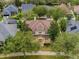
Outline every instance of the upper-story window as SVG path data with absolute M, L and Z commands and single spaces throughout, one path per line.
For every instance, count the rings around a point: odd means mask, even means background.
M 36 31 L 35 34 L 45 34 L 45 32 L 44 32 L 40 31 L 42 32 Z
M 11 16 L 13 16 L 17 14 L 16 12 L 11 12 Z
M 39 34 L 45 34 L 45 32 L 46 31 L 42 30 L 42 28 L 38 30 L 34 33 Z

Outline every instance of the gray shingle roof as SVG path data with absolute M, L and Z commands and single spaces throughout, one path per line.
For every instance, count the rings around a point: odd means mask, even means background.
M 10 36 L 15 36 L 15 35 L 17 31 L 17 24 L 12 24 L 0 23 L 0 41 L 4 41 L 6 39 Z
M 5 40 L 10 34 L 7 30 L 5 26 L 5 24 L 1 23 L 0 24 L 0 40 Z
M 70 32 L 74 33 L 75 32 L 79 32 L 79 21 L 74 20 L 70 20 L 68 23 L 66 30 L 66 32 Z M 73 28 L 73 29 L 72 30 L 72 28 Z
M 34 8 L 35 5 L 31 4 L 22 4 L 21 7 L 23 12 L 25 12 L 29 10 Z
M 13 5 L 9 5 L 8 7 L 4 8 L 3 13 L 3 15 L 7 14 L 11 15 L 11 12 L 16 12 L 17 13 L 18 12 L 18 8 L 17 7 Z

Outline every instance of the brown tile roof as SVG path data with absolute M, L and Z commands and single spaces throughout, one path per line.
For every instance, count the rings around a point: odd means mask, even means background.
M 57 7 L 61 8 L 64 12 L 69 13 L 70 11 L 67 5 L 63 4 L 62 4 Z
M 74 13 L 75 11 L 78 15 L 79 13 L 79 5 L 75 6 L 74 7 Z
M 28 24 L 28 27 L 32 29 L 33 32 L 37 31 L 38 27 L 39 29 L 42 28 L 46 33 L 47 31 L 50 26 L 50 24 L 51 20 L 32 20 L 30 21 L 26 21 L 26 24 Z

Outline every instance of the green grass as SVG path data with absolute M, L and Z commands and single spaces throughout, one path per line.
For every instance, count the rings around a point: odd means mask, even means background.
M 65 59 L 65 57 L 63 56 L 42 56 L 38 55 L 40 56 L 30 56 L 22 57 L 24 56 L 19 57 L 15 57 L 5 58 L 1 58 L 4 59 Z
M 4 18 L 0 17 L 0 21 L 2 21 L 2 19 Z
M 46 47 L 46 46 L 42 47 L 39 49 L 42 51 L 51 51 L 52 50 L 50 46 Z

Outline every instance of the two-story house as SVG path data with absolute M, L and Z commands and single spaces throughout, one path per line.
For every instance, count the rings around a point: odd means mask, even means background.
M 18 8 L 14 5 L 9 5 L 3 9 L 3 15 L 8 15 L 9 16 L 16 15 L 18 12 Z
M 5 21 L 1 22 L 0 23 L 0 44 L 3 42 L 10 36 L 14 37 L 16 35 L 17 29 L 17 25 L 16 20 L 7 18 L 3 18 L 7 21 L 5 23 Z M 7 20 L 7 19 L 8 19 L 9 20 Z
M 26 21 L 26 25 L 28 25 L 28 27 L 32 29 L 33 34 L 37 41 L 39 41 L 42 46 L 46 44 L 49 44 L 50 43 L 50 39 L 47 32 L 48 32 L 48 30 L 50 26 L 51 20 L 47 20 L 41 19 L 43 20 L 36 20 Z

